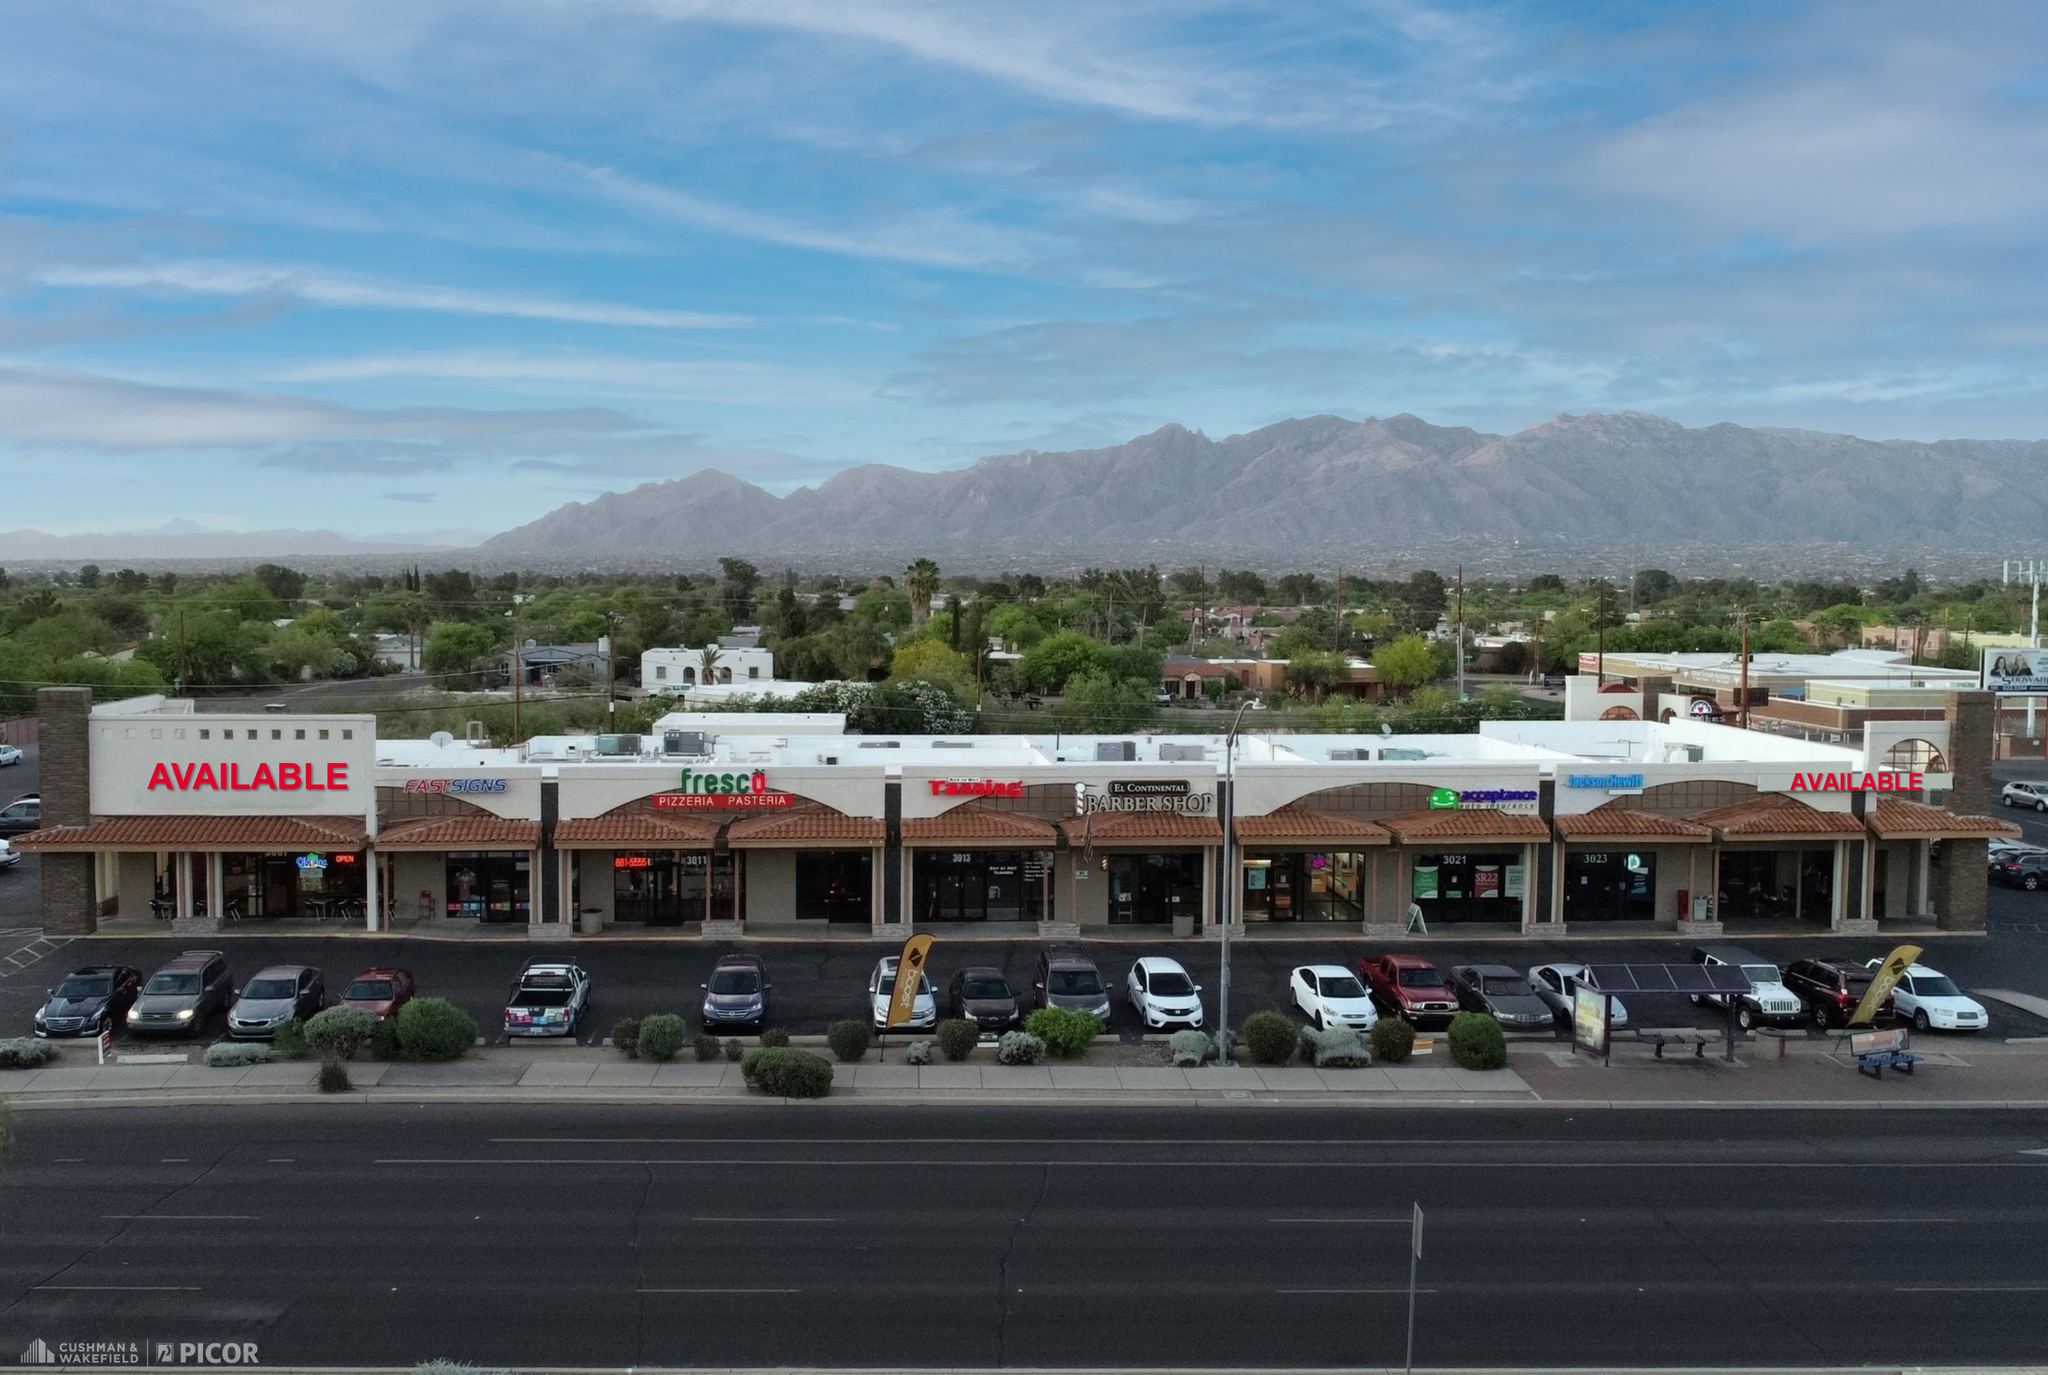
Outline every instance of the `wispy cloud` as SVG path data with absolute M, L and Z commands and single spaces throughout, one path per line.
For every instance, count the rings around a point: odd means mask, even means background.
M 310 268 L 194 261 L 142 265 L 104 266 L 64 265 L 45 267 L 33 274 L 32 280 L 46 286 L 106 290 L 113 289 L 193 295 L 271 298 L 346 309 L 420 311 L 475 316 L 500 316 L 566 323 L 671 330 L 729 329 L 751 323 L 746 316 L 671 310 L 348 278 Z

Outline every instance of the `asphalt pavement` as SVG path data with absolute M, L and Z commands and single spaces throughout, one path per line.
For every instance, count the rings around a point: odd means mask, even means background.
M 2048 1113 L 1920 1113 L 1436 1111 L 1373 1114 L 1313 1109 L 887 1109 L 837 1104 L 701 1109 L 356 1105 L 27 1113 L 0 1203 L 0 1352 L 35 1341 L 251 1341 L 262 1364 L 402 1366 L 432 1356 L 503 1366 L 1212 1367 L 1398 1365 L 1402 1357 L 1412 1207 L 1426 1214 L 1415 1357 L 1422 1366 L 2013 1364 L 2038 1362 L 2048 1338 Z

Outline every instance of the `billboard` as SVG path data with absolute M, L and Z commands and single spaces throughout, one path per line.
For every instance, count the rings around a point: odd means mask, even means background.
M 1983 686 L 1994 693 L 2015 694 L 2048 694 L 2048 650 L 2023 648 L 1986 648 L 1983 652 Z

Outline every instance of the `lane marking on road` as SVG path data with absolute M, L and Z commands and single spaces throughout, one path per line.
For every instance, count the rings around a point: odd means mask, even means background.
M 848 1160 L 822 1159 L 571 1157 L 440 1157 L 436 1158 L 377 1158 L 373 1164 L 396 1166 L 456 1166 L 501 1165 L 553 1167 L 603 1165 L 639 1167 L 665 1165 L 740 1167 L 801 1167 L 923 1168 L 947 1166 L 966 1168 L 1012 1167 L 1023 1168 L 1065 1167 L 1155 1169 L 1179 1168 L 1308 1170 L 1315 1169 L 1557 1169 L 1580 1170 L 1631 1169 L 1688 1170 L 1727 1169 L 1848 1170 L 2045 1170 L 2048 1161 L 1931 1162 L 1927 1161 L 1769 1161 L 1747 1162 L 1711 1161 L 1472 1161 L 1468 1162 L 1320 1160 L 1293 1161 L 1173 1160 L 1161 1161 L 961 1158 Z
M 269 1158 L 265 1163 L 294 1163 L 294 1158 Z
M 1051 1138 L 984 1137 L 964 1138 L 874 1138 L 574 1137 L 552 1136 L 544 1137 L 486 1137 L 488 1144 L 581 1144 L 771 1145 L 911 1145 L 923 1147 L 946 1145 L 1187 1146 L 1187 1138 L 1092 1138 L 1071 1136 Z M 1507 1136 L 1491 1138 L 1319 1138 L 1311 1141 L 1294 1138 L 1203 1139 L 1199 1144 L 1206 1146 L 1305 1147 L 1332 1146 L 1408 1146 L 1571 1145 L 1605 1144 L 1577 1138 L 1536 1138 Z
M 1955 1223 L 1958 1219 L 1951 1217 L 1929 1217 L 1919 1218 L 1897 1217 L 1869 1217 L 1859 1218 L 1843 1217 L 1841 1218 L 1826 1218 L 1821 1221 L 1827 1224 L 1860 1225 L 1895 1224 L 1938 1224 Z
M 2048 1285 L 2014 1286 L 1990 1286 L 1896 1286 L 1893 1292 L 1905 1294 L 1932 1293 L 2033 1293 L 2048 1292 Z
M 1321 1288 L 1279 1289 L 1274 1292 L 1283 1295 L 1405 1295 L 1412 1292 L 1404 1287 L 1397 1288 L 1381 1287 L 1377 1288 Z M 1440 1290 L 1424 1288 L 1411 1291 L 1417 1294 L 1438 1294 Z
M 102 1220 L 120 1220 L 205 1221 L 238 1220 L 247 1221 L 258 1220 L 257 1215 L 178 1215 L 156 1214 L 116 1214 L 114 1215 L 101 1215 Z
M 1268 1222 L 1274 1224 L 1295 1225 L 1410 1225 L 1412 1218 L 1343 1218 L 1321 1217 L 1299 1217 L 1295 1218 L 1268 1218 Z
M 161 1158 L 159 1163 L 189 1163 L 189 1158 Z
M 42 1284 L 32 1287 L 36 1290 L 85 1292 L 201 1292 L 200 1286 L 120 1285 L 78 1285 Z
M 794 1294 L 802 1292 L 799 1288 L 642 1288 L 635 1291 L 644 1294 L 694 1294 L 717 1295 L 748 1294 Z
M 693 1217 L 689 1220 L 694 1223 L 739 1224 L 772 1223 L 837 1223 L 840 1219 L 829 1217 Z

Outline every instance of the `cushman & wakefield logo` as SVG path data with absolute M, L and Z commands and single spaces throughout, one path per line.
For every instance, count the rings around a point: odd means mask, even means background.
M 1000 780 L 992 779 L 970 780 L 948 780 L 932 779 L 929 783 L 932 795 L 954 796 L 958 795 L 981 796 L 1024 797 L 1024 786 L 1022 780 Z
M 36 1366 L 171 1366 L 175 1365 L 212 1366 L 253 1366 L 261 1363 L 256 1342 L 214 1342 L 101 1340 L 49 1343 L 39 1338 L 32 1340 L 20 1357 L 20 1364 Z

